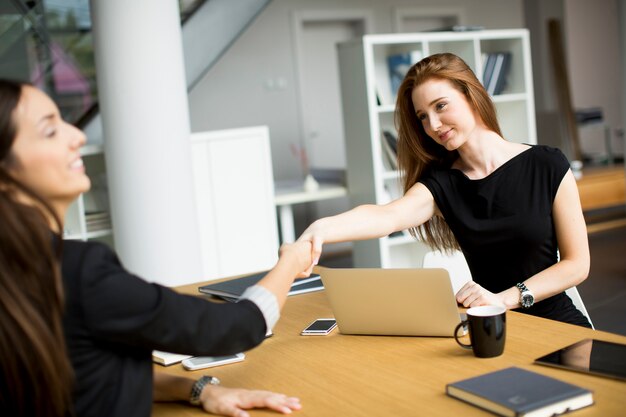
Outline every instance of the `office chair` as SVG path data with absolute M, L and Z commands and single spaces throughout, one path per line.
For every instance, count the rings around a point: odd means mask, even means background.
M 570 288 L 565 291 L 566 295 L 570 298 L 575 306 L 589 321 L 589 322 L 594 330 L 595 328 L 588 312 L 578 291 L 576 286 Z
M 443 268 L 447 270 L 450 276 L 451 281 L 454 293 L 456 294 L 461 287 L 468 281 L 472 280 L 472 276 L 466 261 L 462 252 L 457 250 L 450 254 L 439 251 L 431 251 L 426 253 L 423 259 L 423 268 Z
M 570 298 L 577 309 L 587 318 L 593 329 L 595 329 L 594 325 L 588 312 L 578 291 L 576 286 L 570 288 L 565 291 L 566 295 Z M 557 250 L 557 260 L 560 261 L 560 251 Z

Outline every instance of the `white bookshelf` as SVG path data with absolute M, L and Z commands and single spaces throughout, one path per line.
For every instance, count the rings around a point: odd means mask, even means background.
M 339 44 L 338 48 L 346 143 L 348 186 L 352 205 L 369 204 L 382 204 L 402 192 L 398 172 L 387 170 L 383 162 L 383 150 L 381 144 L 381 133 L 384 128 L 395 133 L 394 122 L 395 98 L 391 94 L 387 56 L 418 51 L 424 56 L 444 52 L 454 53 L 464 59 L 482 81 L 482 53 L 511 52 L 511 62 L 507 84 L 502 93 L 493 97 L 504 138 L 516 142 L 533 144 L 537 143 L 529 35 L 527 29 L 488 30 L 468 32 L 435 32 L 404 34 L 365 35 L 361 40 Z M 354 246 L 354 265 L 358 267 L 380 267 L 387 268 L 420 267 L 425 253 L 429 250 L 426 245 L 404 234 L 400 236 L 356 242 Z
M 106 181 L 106 172 L 103 149 L 101 145 L 87 145 L 80 149 L 87 174 L 90 178 L 92 184 L 90 190 L 86 193 L 81 194 L 78 198 L 69 208 L 64 221 L 64 239 L 88 240 L 93 239 L 105 240 L 112 245 L 112 231 Z

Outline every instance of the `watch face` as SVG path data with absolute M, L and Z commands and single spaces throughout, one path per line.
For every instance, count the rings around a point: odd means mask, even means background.
M 526 308 L 531 307 L 534 303 L 534 297 L 532 294 L 528 293 L 523 293 L 521 297 L 521 305 Z

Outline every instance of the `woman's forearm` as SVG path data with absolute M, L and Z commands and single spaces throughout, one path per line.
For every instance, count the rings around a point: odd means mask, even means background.
M 162 372 L 155 372 L 153 378 L 154 382 L 153 387 L 153 401 L 157 402 L 174 401 L 189 401 L 192 387 L 195 382 L 195 380 L 186 377 L 182 377 L 166 374 Z
M 292 283 L 297 274 L 297 273 L 284 274 L 282 268 L 276 268 L 271 271 L 268 274 L 258 285 L 263 286 L 275 295 L 279 310 L 282 310 Z M 287 274 L 292 279 L 286 279 Z M 278 276 L 283 275 L 285 276 Z
M 587 278 L 589 271 L 589 263 L 584 259 L 565 259 L 546 269 L 535 275 L 526 281 L 526 284 L 529 288 L 534 287 L 534 295 L 537 300 L 541 300 L 552 296 L 581 283 L 581 282 Z
M 316 236 L 322 239 L 324 243 L 331 243 L 378 238 L 388 235 L 394 231 L 394 225 L 385 214 L 387 209 L 383 206 L 373 205 L 369 204 L 359 206 L 346 212 L 317 220 L 306 229 L 301 238 L 309 239 L 312 236 Z
M 275 295 L 279 310 L 283 307 L 292 284 L 295 278 L 304 271 L 311 261 L 311 246 L 309 242 L 298 242 L 288 245 L 284 245 L 281 249 L 281 255 L 276 265 L 258 284 L 271 292 Z
M 587 278 L 589 270 L 589 262 L 585 259 L 565 259 L 538 273 L 523 282 L 532 292 L 536 302 L 540 301 L 560 293 L 567 289 L 579 284 Z M 515 287 L 513 287 L 500 293 L 504 299 L 505 305 L 509 308 L 516 308 L 520 307 L 519 298 L 519 290 Z
M 327 217 L 314 222 L 302 235 L 300 239 L 311 240 L 316 247 L 316 240 L 325 243 L 330 243 L 378 238 L 386 236 L 396 231 L 418 226 L 432 218 L 436 213 L 436 206 L 431 192 L 422 183 L 416 183 L 404 196 L 385 205 L 366 204 L 358 206 L 353 209 L 335 216 Z

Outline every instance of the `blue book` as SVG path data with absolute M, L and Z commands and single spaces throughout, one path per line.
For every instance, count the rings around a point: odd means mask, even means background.
M 495 95 L 495 91 L 498 78 L 500 75 L 502 69 L 502 65 L 504 61 L 504 53 L 496 53 L 495 56 L 493 67 L 491 74 L 489 78 L 489 83 L 485 86 L 488 92 L 491 96 Z
M 446 385 L 446 393 L 450 396 L 492 412 L 501 416 L 520 417 L 532 415 L 534 417 L 549 417 L 588 406 L 593 404 L 593 396 L 590 390 L 537 373 L 514 367 L 504 369 Z
M 507 86 L 511 63 L 512 56 L 510 52 L 503 52 L 503 58 L 502 67 L 499 74 L 494 91 L 494 95 L 498 95 L 502 93 Z
M 387 61 L 390 79 L 392 97 L 395 99 L 398 89 L 411 66 L 421 60 L 423 56 L 422 52 L 418 50 L 387 56 Z
M 489 53 L 484 63 L 482 78 L 483 82 L 483 86 L 488 90 L 488 88 L 493 71 L 496 58 L 496 54 Z

